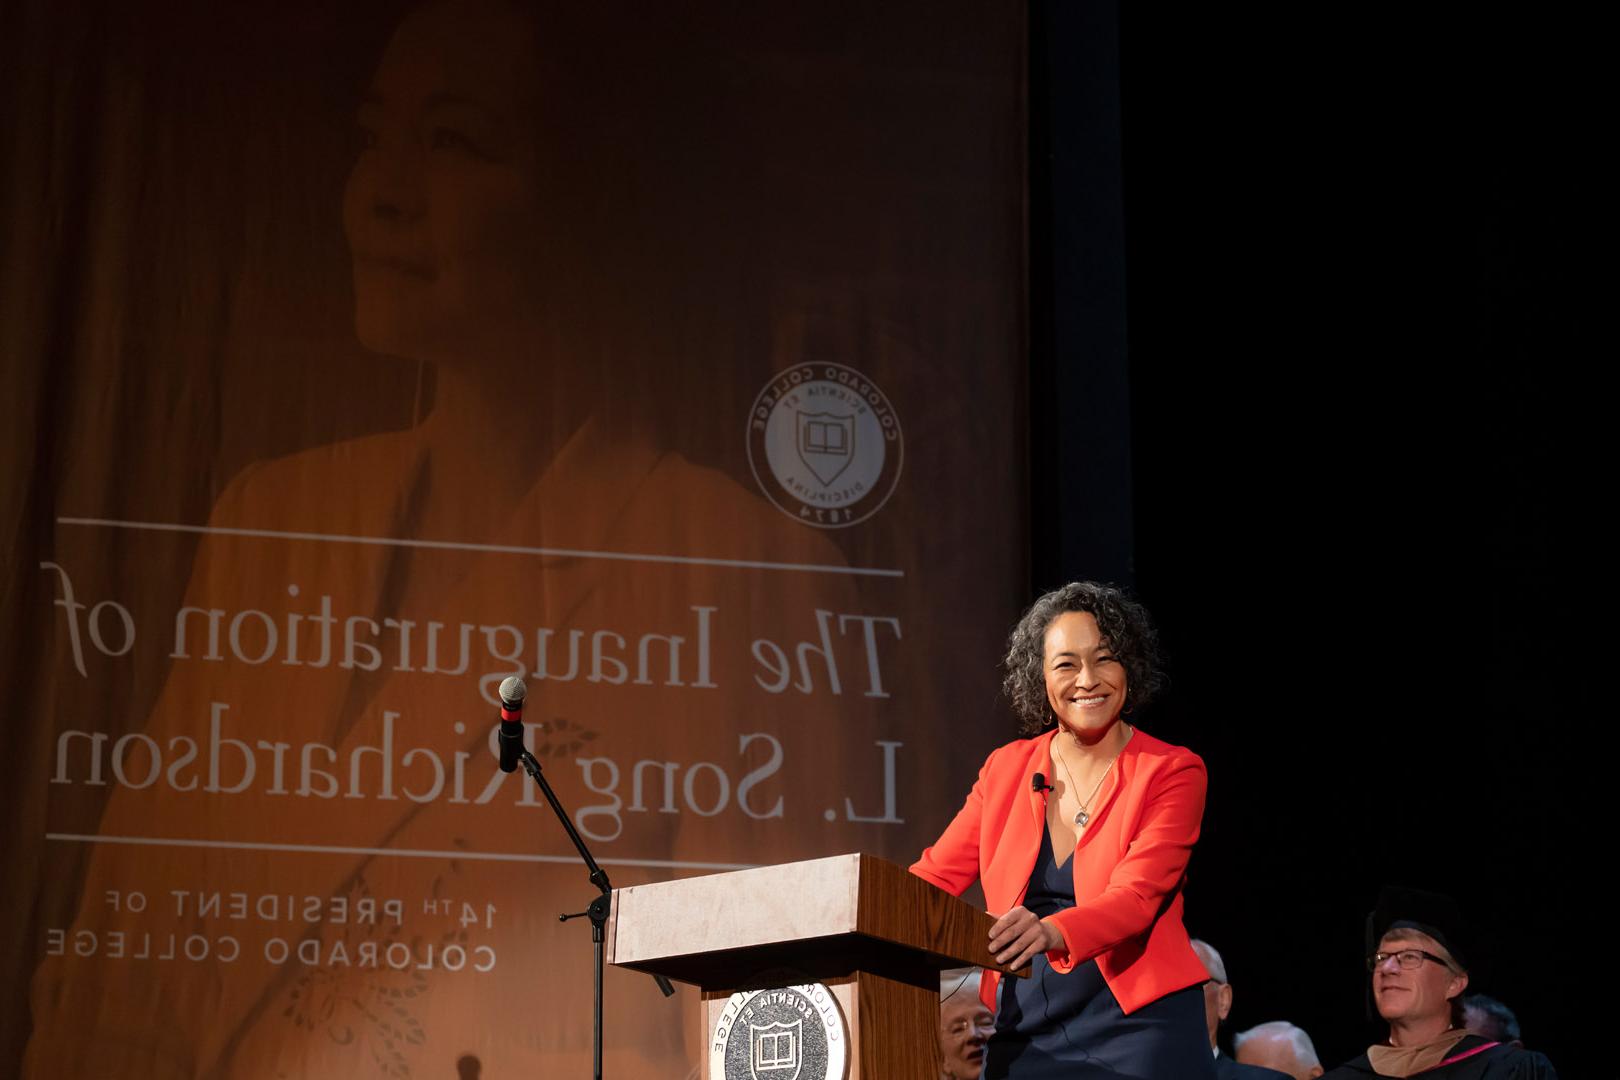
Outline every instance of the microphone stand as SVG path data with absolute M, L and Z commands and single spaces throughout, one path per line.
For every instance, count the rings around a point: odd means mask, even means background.
M 519 752 L 519 762 L 544 795 L 582 859 L 589 873 L 589 879 L 600 891 L 584 912 L 559 915 L 559 922 L 586 916 L 591 921 L 594 958 L 593 1059 L 593 1080 L 602 1079 L 604 939 L 605 925 L 610 912 L 612 888 L 606 872 L 596 862 L 543 774 L 540 764 L 525 747 Z M 675 990 L 666 977 L 654 974 L 653 978 L 664 996 L 672 996 Z

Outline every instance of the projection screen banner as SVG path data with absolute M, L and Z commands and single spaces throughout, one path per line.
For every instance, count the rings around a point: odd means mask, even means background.
M 638 12 L 487 2 L 221 5 L 179 0 L 88 8 L 24 0 L 0 14 L 0 105 L 7 158 L 0 306 L 6 650 L 5 1051 L 30 1077 L 401 1077 L 589 1075 L 591 935 L 579 912 L 594 893 L 561 828 L 525 777 L 496 768 L 496 686 L 513 673 L 529 682 L 526 740 L 616 886 L 861 849 L 908 862 L 954 810 L 986 749 L 1010 736 L 995 661 L 1025 591 L 1028 501 L 1022 332 L 1023 15 L 1015 4 L 640 5 Z M 620 1077 L 689 1076 L 703 1049 L 691 988 L 666 1001 L 644 975 L 609 971 L 606 1072 Z

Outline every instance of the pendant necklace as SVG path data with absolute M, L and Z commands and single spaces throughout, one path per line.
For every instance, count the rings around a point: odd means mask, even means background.
M 1112 758 L 1088 796 L 1080 802 L 1080 807 L 1074 815 L 1074 822 L 1079 828 L 1087 826 L 1091 817 L 1088 808 L 1091 801 L 1096 795 L 1109 772 L 1123 750 L 1125 744 L 1123 742 L 1120 749 Z M 1072 776 L 1063 758 L 1057 757 L 1058 761 L 1070 783 L 1071 790 L 1074 786 Z M 1135 731 L 1126 723 L 1127 733 L 1125 741 L 1127 744 Z

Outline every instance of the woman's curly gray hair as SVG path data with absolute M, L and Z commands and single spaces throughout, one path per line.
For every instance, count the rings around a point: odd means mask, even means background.
M 1006 673 L 1002 685 L 1025 734 L 1038 734 L 1054 722 L 1047 697 L 1044 673 L 1044 639 L 1049 626 L 1061 615 L 1072 611 L 1092 614 L 1105 641 L 1126 670 L 1128 699 L 1133 709 L 1147 705 L 1165 684 L 1157 635 L 1145 607 L 1114 586 L 1088 582 L 1074 582 L 1039 597 L 1020 619 L 1009 636 L 1004 663 Z

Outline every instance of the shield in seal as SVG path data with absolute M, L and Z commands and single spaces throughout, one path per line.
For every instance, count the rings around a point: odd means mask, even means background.
M 854 458 L 855 430 L 855 414 L 842 415 L 828 412 L 809 412 L 797 411 L 797 445 L 799 459 L 824 486 L 830 486 L 849 466 Z
M 790 1024 L 779 1022 L 761 1026 L 750 1024 L 750 1067 L 754 1080 L 797 1080 L 802 1064 L 803 1021 L 796 1021 Z

